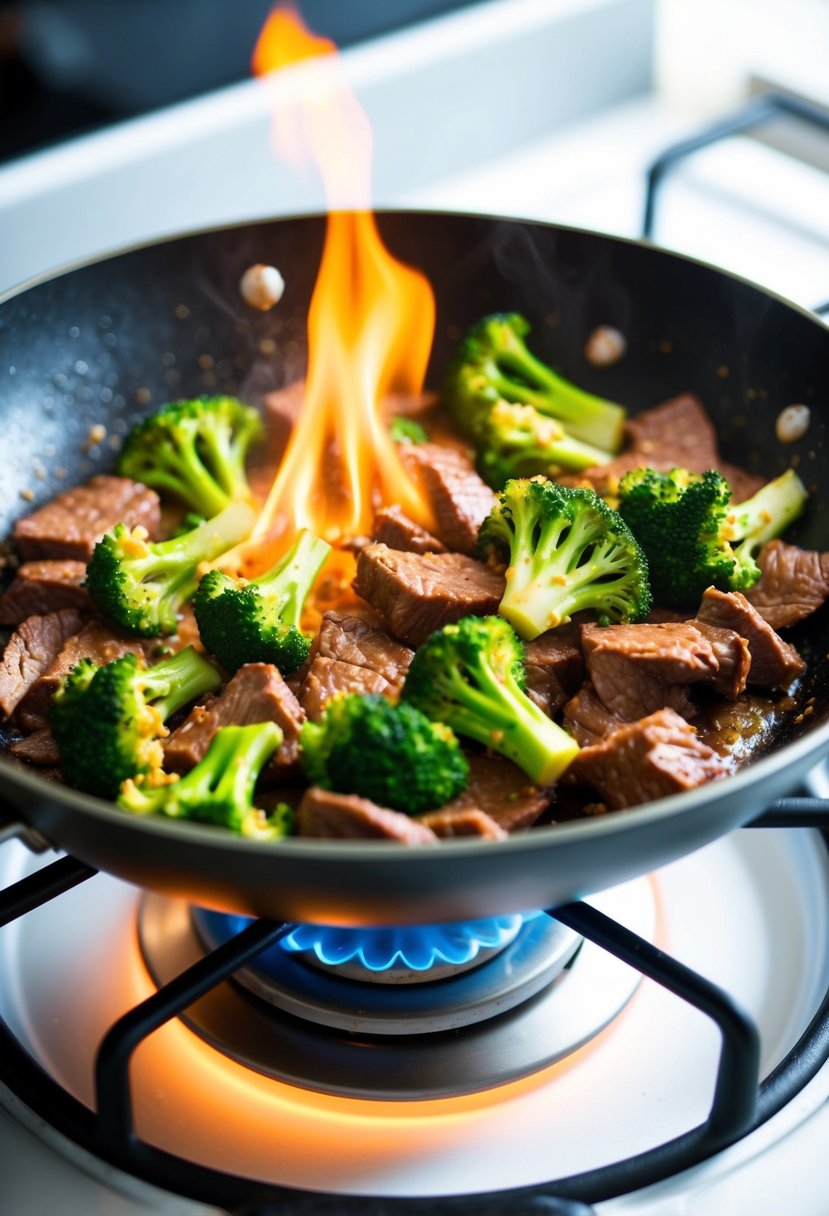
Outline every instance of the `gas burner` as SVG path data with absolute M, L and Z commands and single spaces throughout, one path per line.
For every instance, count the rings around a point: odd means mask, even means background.
M 363 969 L 360 980 L 305 960 L 305 953 L 277 944 L 268 951 L 265 963 L 245 969 L 190 1007 L 183 1018 L 191 1029 L 220 1052 L 259 1072 L 305 1089 L 353 1097 L 419 1099 L 471 1093 L 502 1085 L 546 1067 L 589 1041 L 617 1015 L 634 993 L 640 978 L 633 970 L 621 969 L 609 955 L 543 914 L 523 918 L 513 938 L 477 965 L 449 975 L 443 962 L 436 980 L 394 984 L 371 982 L 372 971 Z M 232 934 L 234 918 L 193 910 L 184 902 L 151 893 L 142 900 L 139 922 L 141 948 L 152 978 L 160 987 L 203 956 L 207 945 Z M 649 941 L 654 937 L 655 911 L 651 885 L 645 880 L 625 886 L 625 923 Z

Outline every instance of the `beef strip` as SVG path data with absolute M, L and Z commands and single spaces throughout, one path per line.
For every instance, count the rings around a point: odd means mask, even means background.
M 545 633 L 525 644 L 525 670 L 527 695 L 549 716 L 553 717 L 578 688 L 584 673 L 584 660 L 578 638 L 578 627 L 571 623 Z
M 507 832 L 528 828 L 550 804 L 550 791 L 535 786 L 521 769 L 503 757 L 481 753 L 472 753 L 467 756 L 470 770 L 470 779 L 467 787 L 441 810 L 460 808 L 481 810 Z
M 29 616 L 45 614 L 67 608 L 73 608 L 83 612 L 91 612 L 92 602 L 86 590 L 81 586 L 86 574 L 86 564 L 80 561 L 68 560 L 43 560 L 23 563 L 18 569 L 13 581 L 0 601 L 0 625 L 18 625 Z
M 683 467 L 697 473 L 716 468 L 726 477 L 732 487 L 733 501 L 742 502 L 762 486 L 763 480 L 721 459 L 714 426 L 699 398 L 688 392 L 670 399 L 629 419 L 625 428 L 627 443 L 622 453 L 607 465 L 590 468 L 579 475 L 568 478 L 569 484 L 586 482 L 602 494 L 615 494 L 621 477 L 633 468 L 647 466 L 666 473 L 675 467 Z
M 242 666 L 218 695 L 191 710 L 185 719 L 164 742 L 165 768 L 181 773 L 189 770 L 204 757 L 217 730 L 228 725 L 241 726 L 270 721 L 276 722 L 283 732 L 283 741 L 266 770 L 276 769 L 281 777 L 297 763 L 299 752 L 299 736 L 305 714 L 276 667 L 265 663 L 253 663 Z
M 563 706 L 562 726 L 574 737 L 581 747 L 589 746 L 600 742 L 616 729 L 624 723 L 607 709 L 596 693 L 592 685 L 588 682 Z
M 412 650 L 389 637 L 384 631 L 373 627 L 360 618 L 336 612 L 330 611 L 324 614 L 319 632 L 315 642 L 315 653 L 321 656 L 375 671 L 384 678 L 391 687 L 399 691 L 414 654 Z
M 121 521 L 129 527 L 143 525 L 151 536 L 157 535 L 160 524 L 159 496 L 152 490 L 130 479 L 107 475 L 97 475 L 84 484 L 61 493 L 34 512 L 15 523 L 13 540 L 24 560 L 59 559 L 87 560 L 100 537 Z
M 717 693 L 730 700 L 735 700 L 745 689 L 751 663 L 751 657 L 747 640 L 734 630 L 709 623 L 700 619 L 691 622 L 710 643 L 715 654 L 718 664 L 718 671 L 708 681 Z
M 804 670 L 806 666 L 794 646 L 782 640 L 741 592 L 723 592 L 711 587 L 704 594 L 697 616 L 703 622 L 734 630 L 748 642 L 751 660 L 747 683 L 773 689 L 787 689 Z
M 375 839 L 395 840 L 405 844 L 437 844 L 437 836 L 430 828 L 403 813 L 378 806 L 370 801 L 351 794 L 340 794 L 311 786 L 304 794 L 296 814 L 296 830 L 298 835 L 309 837 Z
M 266 426 L 267 443 L 265 447 L 268 468 L 272 481 L 274 467 L 281 461 L 302 408 L 305 390 L 304 381 L 299 380 L 266 394 L 263 399 L 263 415 Z
M 75 609 L 63 609 L 57 612 L 30 617 L 22 623 L 12 635 L 4 651 L 0 671 L 0 711 L 7 718 L 24 702 L 31 690 L 52 665 L 67 640 L 82 628 L 83 618 Z
M 418 816 L 418 822 L 432 830 L 438 838 L 477 837 L 493 840 L 505 839 L 508 833 L 485 812 L 477 807 L 449 806 Z
M 792 626 L 818 609 L 829 596 L 829 553 L 805 550 L 778 540 L 773 540 L 764 546 L 759 555 L 758 561 L 762 574 L 758 582 L 745 593 L 747 599 L 757 610 L 766 622 L 775 630 Z
M 361 694 L 372 693 L 395 697 L 398 689 L 381 674 L 371 668 L 317 655 L 308 669 L 299 691 L 298 698 L 307 717 L 313 721 L 319 721 L 328 701 L 334 696 L 351 693 Z
M 60 755 L 55 741 L 49 728 L 45 727 L 25 737 L 12 743 L 9 749 L 16 757 L 39 767 L 55 767 L 59 765 Z
M 459 449 L 439 444 L 428 443 L 402 446 L 399 453 L 405 468 L 417 478 L 428 496 L 435 515 L 435 533 L 449 550 L 466 554 L 474 554 L 480 526 L 495 504 L 497 497 L 491 488 L 480 478 L 468 457 Z
M 731 769 L 728 763 L 699 739 L 692 726 L 670 709 L 663 709 L 637 721 L 617 728 L 603 743 L 583 748 L 572 762 L 564 778 L 565 782 L 587 785 L 595 789 L 609 810 L 619 810 L 690 789 L 727 775 Z
M 478 561 L 458 553 L 420 555 L 392 550 L 384 545 L 374 544 L 367 547 L 358 558 L 354 590 L 380 612 L 391 632 L 397 637 L 415 647 L 423 643 L 435 630 L 470 614 L 485 615 L 496 613 L 506 586 L 503 578 Z
M 384 544 L 390 548 L 415 553 L 441 553 L 446 551 L 443 543 L 425 529 L 408 518 L 397 504 L 380 509 L 376 514 L 373 522 L 371 539 L 375 542 Z
M 133 653 L 146 657 L 147 651 L 154 649 L 154 645 L 115 630 L 97 621 L 91 621 L 68 637 L 53 660 L 32 685 L 27 695 L 21 702 L 18 709 L 18 717 L 23 727 L 28 730 L 36 730 L 46 725 L 51 697 L 71 668 L 84 658 L 90 658 L 100 665 L 104 665 L 128 653 Z
M 630 722 L 664 707 L 672 708 L 684 717 L 691 717 L 696 712 L 687 692 L 687 685 L 716 676 L 719 664 L 711 644 L 691 622 L 677 623 L 599 626 L 581 625 L 581 639 L 589 674 L 597 695 L 609 711 L 621 720 Z

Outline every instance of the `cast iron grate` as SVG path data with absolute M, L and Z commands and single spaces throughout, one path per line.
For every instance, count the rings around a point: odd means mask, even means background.
M 807 1029 L 778 1067 L 759 1084 L 759 1038 L 756 1026 L 725 991 L 590 906 L 576 902 L 546 912 L 709 1016 L 720 1030 L 722 1045 L 711 1108 L 706 1122 L 668 1142 L 611 1165 L 541 1184 L 484 1195 L 478 1194 L 416 1198 L 331 1195 L 263 1184 L 199 1166 L 150 1146 L 137 1138 L 133 1126 L 129 1067 L 133 1052 L 147 1037 L 292 929 L 291 925 L 261 921 L 253 923 L 119 1019 L 103 1039 L 96 1059 L 96 1114 L 60 1087 L 28 1054 L 0 1021 L 0 1079 L 63 1135 L 121 1169 L 172 1192 L 223 1205 L 234 1216 L 402 1216 L 530 1216 L 590 1216 L 591 1204 L 647 1186 L 695 1165 L 759 1127 L 795 1097 L 829 1059 L 829 990 Z M 0 927 L 94 876 L 93 868 L 65 857 L 0 893 Z M 829 801 L 802 797 L 780 800 L 747 827 L 818 828 L 829 850 Z

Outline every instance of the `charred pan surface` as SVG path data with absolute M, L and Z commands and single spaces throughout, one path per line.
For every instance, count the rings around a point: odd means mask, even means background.
M 373 544 L 362 551 L 358 559 L 354 590 L 381 614 L 392 634 L 414 647 L 420 645 L 435 631 L 468 615 L 486 615 L 496 613 L 504 592 L 505 580 L 481 563 L 465 555 L 456 553 L 418 555 L 392 550 L 385 545 Z
M 100 537 L 122 522 L 129 528 L 140 525 L 146 528 L 151 538 L 157 536 L 160 525 L 160 508 L 158 494 L 131 479 L 99 474 L 85 484 L 63 492 L 31 514 L 18 521 L 14 528 L 13 539 L 24 560 L 63 559 L 87 561 Z

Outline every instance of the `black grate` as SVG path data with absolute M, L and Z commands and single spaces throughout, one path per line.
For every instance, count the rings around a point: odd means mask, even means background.
M 772 1074 L 758 1085 L 759 1050 L 757 1028 L 726 992 L 586 904 L 576 903 L 547 912 L 712 1018 L 721 1032 L 722 1046 L 710 1113 L 705 1123 L 673 1140 L 609 1166 L 536 1185 L 497 1193 L 415 1198 L 330 1195 L 262 1184 L 198 1166 L 139 1141 L 133 1129 L 129 1066 L 133 1052 L 144 1039 L 289 931 L 292 926 L 258 921 L 208 955 L 115 1022 L 100 1046 L 96 1069 L 97 1115 L 60 1088 L 22 1048 L 0 1021 L 0 1078 L 43 1118 L 68 1137 L 119 1168 L 170 1191 L 222 1205 L 237 1216 L 447 1216 L 531 1216 L 590 1216 L 591 1204 L 642 1188 L 697 1164 L 767 1121 L 794 1098 L 829 1059 L 829 991 L 802 1037 Z M 7 923 L 93 876 L 96 871 L 67 857 L 0 893 L 0 924 Z M 820 828 L 829 848 L 829 802 L 814 798 L 786 798 L 776 803 L 748 827 Z

